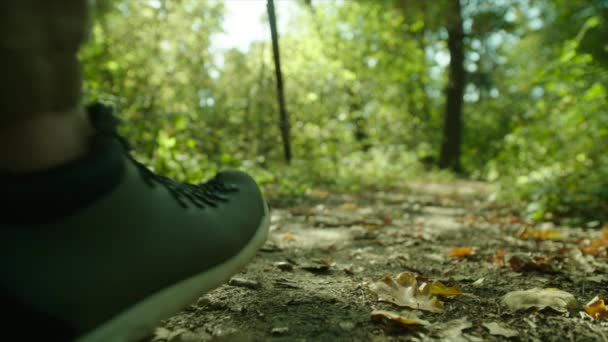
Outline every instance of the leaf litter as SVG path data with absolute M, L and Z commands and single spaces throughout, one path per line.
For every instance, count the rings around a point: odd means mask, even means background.
M 379 281 L 372 284 L 370 288 L 377 296 L 379 301 L 387 302 L 402 307 L 437 313 L 443 312 L 443 303 L 436 295 L 452 296 L 461 294 L 461 291 L 455 287 L 449 288 L 438 282 L 418 282 L 416 275 L 412 273 L 404 272 L 393 277 L 389 276 L 385 276 Z
M 197 305 L 163 322 L 160 337 L 196 337 L 195 341 L 240 340 L 325 340 L 388 341 L 408 339 L 424 341 L 480 341 L 501 339 L 558 340 L 602 341 L 608 334 L 605 293 L 608 282 L 608 229 L 581 229 L 530 223 L 513 214 L 511 209 L 485 203 L 483 199 L 460 196 L 449 190 L 449 196 L 430 193 L 399 193 L 390 201 L 380 200 L 373 191 L 354 195 L 333 194 L 327 191 L 314 193 L 308 198 L 296 198 L 283 205 L 280 198 L 273 201 L 273 228 L 269 241 L 236 279 L 254 280 L 257 284 L 234 280 L 202 297 L 209 305 Z M 314 243 L 319 237 L 328 243 Z M 369 238 L 357 238 L 364 232 Z M 379 279 L 382 274 L 394 275 Z

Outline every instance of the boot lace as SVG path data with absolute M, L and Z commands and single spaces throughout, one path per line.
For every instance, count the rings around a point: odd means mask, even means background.
M 158 185 L 165 187 L 176 201 L 185 209 L 193 205 L 198 208 L 213 207 L 217 207 L 220 202 L 226 202 L 229 198 L 226 194 L 237 191 L 236 186 L 224 183 L 217 175 L 205 183 L 193 184 L 179 182 L 169 178 L 154 173 L 144 165 L 133 158 L 131 154 L 127 153 L 128 157 L 138 169 L 143 179 L 149 186 L 154 187 Z M 88 106 L 89 117 L 98 134 L 110 137 L 118 140 L 127 152 L 131 149 L 128 141 L 117 133 L 117 128 L 121 121 L 112 114 L 112 109 L 109 107 L 100 103 L 95 103 Z

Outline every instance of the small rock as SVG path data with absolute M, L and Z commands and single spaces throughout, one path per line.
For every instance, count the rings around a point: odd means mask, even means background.
M 342 321 L 344 322 L 340 322 L 339 325 L 340 328 L 345 331 L 349 331 L 353 330 L 355 326 L 354 322 L 348 321 Z
M 274 282 L 275 287 L 281 288 L 285 288 L 298 289 L 300 288 L 293 280 L 285 278 L 279 278 L 278 280 L 277 278 Z
M 290 263 L 285 261 L 282 261 L 274 263 L 274 267 L 275 266 L 281 270 L 284 271 L 292 271 L 293 269 L 293 265 Z
M 321 273 L 325 273 L 330 270 L 330 265 L 322 264 L 312 264 L 308 265 L 303 265 L 301 268 L 312 273 L 320 274 Z
M 233 277 L 228 283 L 228 285 L 239 287 L 243 287 L 253 289 L 258 289 L 261 287 L 259 282 L 243 278 Z
M 271 252 L 269 253 L 275 252 L 279 252 L 283 249 L 276 245 L 276 243 L 271 242 L 267 242 L 264 246 L 260 248 L 260 251 L 265 252 Z
M 275 327 L 271 329 L 271 334 L 276 335 L 282 335 L 286 334 L 289 330 L 289 328 L 287 327 Z
M 206 297 L 202 297 L 200 298 L 199 298 L 196 304 L 196 306 L 200 307 L 204 307 L 210 304 L 211 302 L 212 301 L 208 298 Z
M 245 311 L 244 307 L 240 305 L 237 305 L 229 307 L 231 311 L 235 312 L 242 313 Z

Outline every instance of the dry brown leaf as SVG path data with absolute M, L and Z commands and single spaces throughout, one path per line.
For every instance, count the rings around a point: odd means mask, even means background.
M 556 272 L 553 266 L 553 259 L 541 256 L 532 256 L 525 254 L 520 253 L 514 255 L 509 258 L 509 264 L 514 271 L 519 272 L 536 271 L 551 274 Z
M 306 217 L 314 215 L 314 209 L 310 207 L 306 206 L 299 206 L 295 207 L 292 207 L 287 210 L 293 215 L 308 216 Z
M 331 264 L 333 261 L 333 257 L 329 256 L 328 257 L 319 259 L 317 262 L 322 265 L 331 265 Z
M 452 249 L 448 255 L 449 257 L 458 258 L 463 258 L 468 257 L 474 254 L 474 251 L 472 247 L 464 246 L 462 247 L 456 247 Z
M 378 216 L 382 221 L 384 225 L 391 225 L 393 221 L 392 217 L 386 214 L 382 214 Z
M 371 314 L 371 319 L 375 322 L 380 323 L 391 326 L 397 328 L 414 329 L 430 325 L 430 322 L 418 318 L 418 316 L 411 312 L 405 313 L 397 313 L 389 311 L 381 310 L 374 310 Z
M 286 241 L 295 241 L 295 239 L 294 235 L 288 232 L 287 232 L 283 234 L 283 240 Z
M 522 223 L 523 221 L 522 217 L 515 215 L 510 217 L 509 223 L 513 224 L 518 223 Z
M 463 217 L 463 224 L 469 226 L 473 225 L 476 221 L 476 217 L 475 216 L 471 214 L 468 214 Z
M 595 296 L 590 302 L 586 304 L 584 308 L 585 312 L 595 319 L 600 320 L 608 317 L 608 307 L 606 307 L 605 300 L 602 296 Z
M 579 243 L 579 247 L 581 251 L 585 254 L 590 255 L 599 255 L 604 253 L 608 253 L 608 225 L 603 227 L 602 231 L 602 235 L 598 238 L 589 239 L 585 239 Z
M 504 250 L 497 250 L 494 259 L 494 263 L 500 266 L 505 266 L 505 254 Z
M 433 312 L 442 312 L 443 304 L 438 298 L 431 293 L 431 286 L 427 283 L 423 283 L 419 286 L 415 274 L 405 272 L 397 275 L 396 277 L 386 276 L 380 281 L 373 283 L 370 288 L 378 297 L 378 301 L 388 302 L 402 307 L 406 307 Z

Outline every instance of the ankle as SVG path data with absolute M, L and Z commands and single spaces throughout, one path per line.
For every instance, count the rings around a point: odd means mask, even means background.
M 45 113 L 29 116 L 25 119 L 0 128 L 0 172 L 23 173 L 34 172 L 55 167 L 76 159 L 85 154 L 88 149 L 88 142 L 94 131 L 83 109 L 80 108 L 59 113 Z

